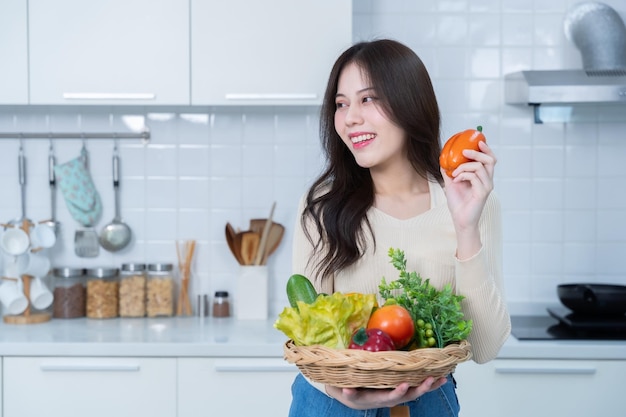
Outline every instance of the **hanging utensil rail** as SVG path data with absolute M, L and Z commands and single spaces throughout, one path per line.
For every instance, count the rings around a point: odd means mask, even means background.
M 49 132 L 43 133 L 45 132 L 0 132 L 0 139 L 4 138 L 15 139 L 141 139 L 144 144 L 150 141 L 150 132 L 146 130 L 138 133 L 124 132 L 75 132 L 69 133 Z

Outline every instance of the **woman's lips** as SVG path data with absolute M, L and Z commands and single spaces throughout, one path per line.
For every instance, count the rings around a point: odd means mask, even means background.
M 350 139 L 352 142 L 354 148 L 357 149 L 367 146 L 370 143 L 375 139 L 376 135 L 372 133 L 356 133 L 350 135 Z

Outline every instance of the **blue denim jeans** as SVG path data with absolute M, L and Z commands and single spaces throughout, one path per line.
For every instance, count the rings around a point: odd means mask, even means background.
M 302 375 L 298 374 L 292 385 L 292 400 L 289 417 L 389 417 L 389 408 L 365 410 L 356 410 L 346 407 L 338 401 L 321 392 L 310 384 Z M 459 407 L 456 391 L 456 383 L 450 374 L 448 382 L 438 389 L 424 395 L 413 401 L 403 404 L 410 407 L 410 417 L 458 417 Z

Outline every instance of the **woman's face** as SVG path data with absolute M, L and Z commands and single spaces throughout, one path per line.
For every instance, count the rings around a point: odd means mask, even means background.
M 377 169 L 383 169 L 398 160 L 406 158 L 405 143 L 406 143 L 404 131 L 390 120 L 386 115 L 378 99 L 377 94 L 364 76 L 360 68 L 352 62 L 344 68 L 340 74 L 335 100 L 336 104 L 335 119 L 335 129 L 345 144 L 353 154 L 358 165 L 364 168 Z

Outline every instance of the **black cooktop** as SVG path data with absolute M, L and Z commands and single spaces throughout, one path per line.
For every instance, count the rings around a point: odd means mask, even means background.
M 598 317 L 578 315 L 563 307 L 548 308 L 548 316 L 511 316 L 512 334 L 519 340 L 626 340 L 626 316 Z

